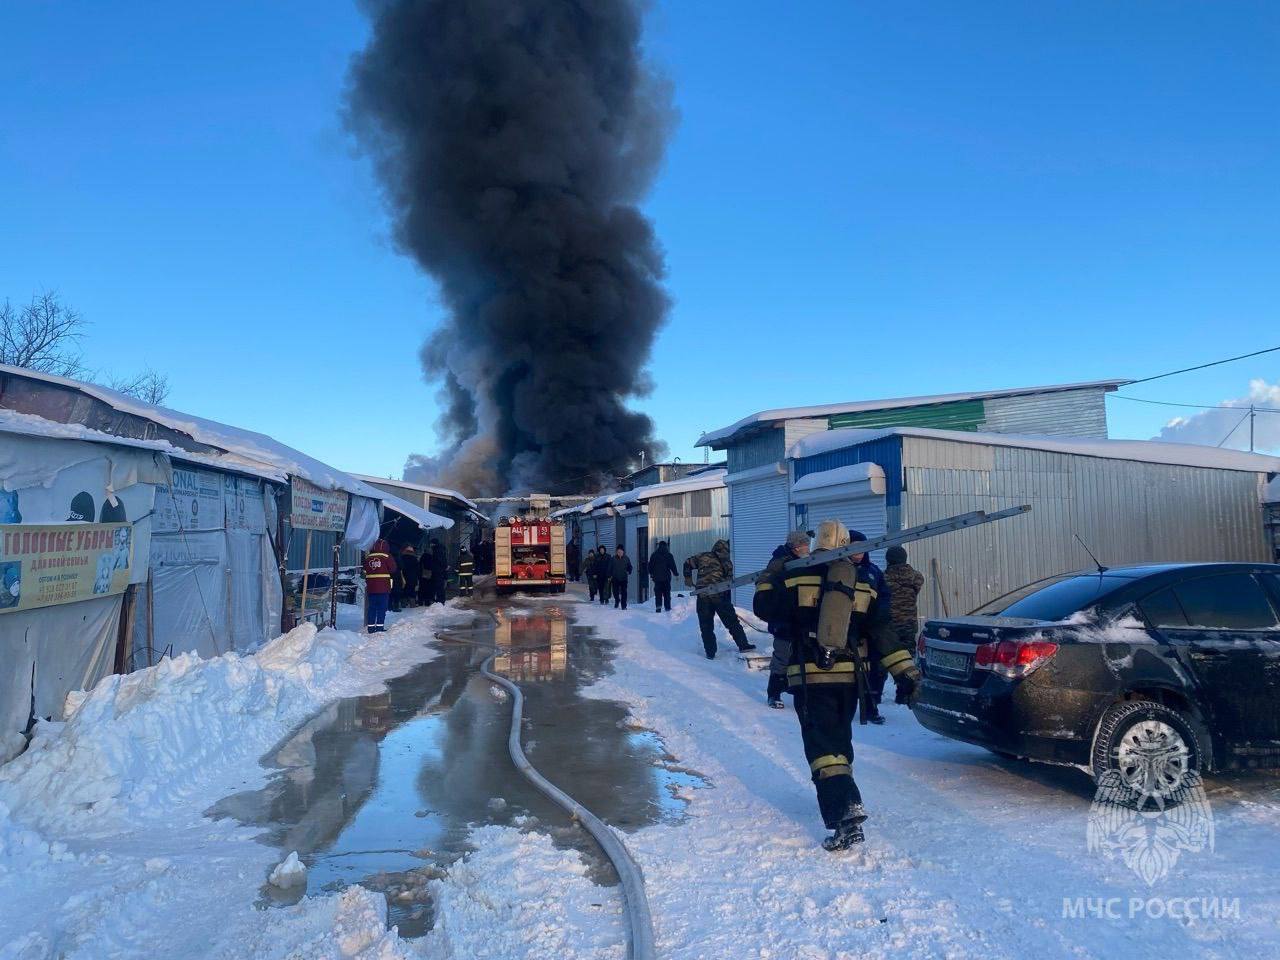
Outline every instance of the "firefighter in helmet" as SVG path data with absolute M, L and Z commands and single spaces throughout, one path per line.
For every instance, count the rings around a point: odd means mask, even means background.
M 802 738 L 824 824 L 833 833 L 822 842 L 825 850 L 844 850 L 864 839 L 862 823 L 867 817 L 853 774 L 852 724 L 860 702 L 867 700 L 863 658 L 868 649 L 900 686 L 914 687 L 920 676 L 909 651 L 899 643 L 892 630 L 889 607 L 880 578 L 863 554 L 789 571 L 783 581 L 780 618 L 794 646 L 786 677 L 801 726 Z M 816 550 L 836 550 L 850 544 L 850 533 L 841 522 L 825 521 L 817 529 Z

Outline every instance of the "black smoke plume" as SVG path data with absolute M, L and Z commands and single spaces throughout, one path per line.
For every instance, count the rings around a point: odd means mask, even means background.
M 420 479 L 435 479 L 478 495 L 536 488 L 554 492 L 605 486 L 643 454 L 650 460 L 663 452 L 648 417 L 627 407 L 626 400 L 648 392 L 645 368 L 653 340 L 668 311 L 663 256 L 651 225 L 637 207 L 660 162 L 672 114 L 669 88 L 644 61 L 641 45 L 643 3 L 638 0 L 367 0 L 372 38 L 353 62 L 349 95 L 349 123 L 372 158 L 395 222 L 395 239 L 439 284 L 449 318 L 424 344 L 421 354 L 426 376 L 439 385 L 443 411 L 438 427 L 447 448 L 439 457 L 412 457 L 409 466 Z

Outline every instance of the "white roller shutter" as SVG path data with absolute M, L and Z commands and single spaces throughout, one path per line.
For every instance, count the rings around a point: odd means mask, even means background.
M 616 532 L 616 517 L 603 515 L 597 518 L 597 546 L 604 546 L 608 555 L 613 556 L 617 541 Z
M 858 530 L 869 540 L 887 533 L 884 472 L 877 464 L 859 464 L 808 475 L 797 482 L 790 493 L 794 504 L 795 526 L 815 530 L 825 520 L 840 520 L 849 530 Z M 872 554 L 873 561 L 883 569 L 884 558 L 883 551 Z
M 816 530 L 818 525 L 825 520 L 840 520 L 851 530 L 858 530 L 869 539 L 884 535 L 887 531 L 887 516 L 884 497 L 879 495 L 868 495 L 861 498 L 823 501 L 807 504 L 797 504 L 795 508 L 798 527 L 802 522 L 808 530 Z M 872 554 L 873 561 L 883 570 L 884 566 L 883 550 Z
M 785 475 L 775 473 L 765 477 L 729 484 L 731 524 L 731 548 L 736 576 L 763 569 L 767 564 L 775 548 L 784 542 L 790 528 L 788 500 L 788 481 Z M 750 608 L 754 587 L 747 585 L 734 590 L 734 601 L 737 606 Z

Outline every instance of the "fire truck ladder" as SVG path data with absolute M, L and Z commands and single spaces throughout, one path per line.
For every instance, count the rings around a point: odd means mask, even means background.
M 853 555 L 873 552 L 900 545 L 1028 513 L 1032 508 L 1028 503 L 995 512 L 975 511 L 927 523 L 833 550 L 820 551 L 785 563 L 785 569 L 792 570 L 827 563 Z M 692 594 L 709 596 L 724 592 L 739 586 L 754 584 L 764 571 L 762 570 L 736 577 L 732 580 L 694 589 Z

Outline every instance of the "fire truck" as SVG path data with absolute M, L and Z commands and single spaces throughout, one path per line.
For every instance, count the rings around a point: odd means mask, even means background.
M 499 593 L 528 590 L 546 590 L 552 592 L 564 592 L 566 584 L 566 561 L 565 528 L 563 523 L 544 518 L 538 519 L 504 518 L 494 530 L 496 588 Z

